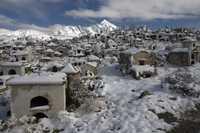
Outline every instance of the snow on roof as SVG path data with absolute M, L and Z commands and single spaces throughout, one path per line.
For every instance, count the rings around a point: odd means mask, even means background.
M 189 52 L 189 49 L 187 48 L 175 48 L 171 51 L 174 52 Z
M 44 49 L 40 46 L 36 46 L 35 49 L 37 50 L 41 50 Z
M 60 55 L 62 55 L 62 53 L 57 51 L 53 54 Z
M 66 74 L 64 73 L 43 73 L 37 74 L 39 73 L 34 73 L 34 74 L 22 76 L 19 76 L 12 79 L 8 80 L 7 85 L 41 85 L 46 84 L 44 85 L 55 84 L 63 84 L 66 79 Z
M 0 66 L 17 66 L 15 67 L 19 66 L 23 66 L 24 65 L 20 62 L 0 62 Z
M 100 58 L 94 55 L 91 55 L 87 57 L 89 58 L 87 59 L 92 60 L 100 60 Z
M 38 111 L 48 110 L 50 108 L 49 105 L 43 105 L 45 106 L 41 106 L 33 107 L 29 110 L 33 111 L 37 111 L 40 110 Z
M 56 46 L 58 45 L 52 42 L 50 43 L 48 43 L 47 46 Z
M 27 55 L 28 53 L 28 51 L 23 51 L 25 50 L 21 51 L 17 51 L 14 53 L 13 54 L 13 55 L 18 56 L 23 55 Z
M 46 52 L 53 53 L 54 51 L 55 50 L 49 49 L 47 49 Z
M 53 62 L 49 62 L 45 64 L 44 65 L 42 69 L 42 70 L 46 70 L 51 68 L 55 66 L 55 67 L 60 68 L 62 68 L 64 66 L 61 62 L 55 61 L 51 61 Z
M 134 70 L 137 72 L 151 71 L 152 73 L 154 71 L 154 67 L 153 67 L 149 65 L 133 65 L 132 68 Z
M 41 60 L 49 60 L 49 61 L 53 59 L 49 57 L 42 57 Z
M 137 41 L 142 41 L 142 39 L 138 38 L 134 39 Z
M 135 48 L 131 48 L 127 50 L 122 53 L 127 53 L 134 54 L 140 51 L 138 50 L 140 49 Z
M 188 37 L 188 36 L 183 39 L 185 39 L 184 42 L 196 42 L 197 40 L 191 37 Z
M 93 67 L 97 67 L 98 65 L 98 63 L 96 62 L 87 62 L 87 64 L 93 66 Z
M 117 44 L 114 40 L 110 39 L 108 41 L 109 45 L 117 45 Z
M 92 45 L 88 43 L 83 45 L 85 46 L 83 47 L 91 47 Z M 91 41 L 90 43 L 92 43 Z
M 146 52 L 150 53 L 154 51 L 152 51 L 147 49 L 141 49 L 135 48 L 131 48 L 129 49 L 124 51 L 123 53 L 135 54 L 139 52 Z
M 6 81 L 11 78 L 17 76 L 15 75 L 2 75 L 4 76 L 0 76 L 0 80 Z
M 59 67 L 63 67 L 64 66 L 62 62 L 54 61 L 49 63 L 49 64 L 53 66 Z
M 84 58 L 72 58 L 70 59 L 71 63 L 78 62 L 86 62 L 86 59 Z
M 15 45 L 12 47 L 19 48 L 25 48 L 25 46 L 23 45 Z
M 61 72 L 63 72 L 67 74 L 73 73 L 77 73 L 79 71 L 74 67 L 73 67 L 71 63 L 68 63 L 62 70 Z

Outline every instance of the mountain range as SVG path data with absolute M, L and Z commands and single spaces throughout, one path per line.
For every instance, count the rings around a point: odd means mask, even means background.
M 51 38 L 62 39 L 71 39 L 75 37 L 79 37 L 85 35 L 89 35 L 87 34 L 94 35 L 100 33 L 107 33 L 114 30 L 118 29 L 118 27 L 110 22 L 106 20 L 103 20 L 101 23 L 89 26 L 66 26 L 57 24 L 49 27 L 47 28 L 30 28 L 32 27 L 25 29 L 12 30 L 4 29 L 0 29 L 0 36 L 5 36 L 13 38 L 20 38 L 27 37 L 35 39 L 40 39 L 47 40 Z

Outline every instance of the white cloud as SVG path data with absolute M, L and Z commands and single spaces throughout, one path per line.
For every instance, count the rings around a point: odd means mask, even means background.
M 117 18 L 115 19 L 126 18 L 133 18 L 150 19 L 154 19 L 158 18 L 165 19 L 174 19 L 179 18 L 190 17 L 199 16 L 200 14 L 200 0 L 107 0 L 107 1 L 106 5 L 104 5 L 98 10 L 93 10 L 83 9 L 67 11 L 66 10 L 65 15 L 69 16 L 88 17 L 95 18 L 100 17 Z

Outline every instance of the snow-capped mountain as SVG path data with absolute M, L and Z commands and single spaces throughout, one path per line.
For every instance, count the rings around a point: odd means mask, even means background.
M 53 36 L 62 37 L 66 37 L 70 38 L 77 37 L 84 35 L 90 34 L 92 35 L 103 32 L 107 32 L 106 33 L 117 29 L 118 27 L 115 25 L 106 20 L 104 20 L 99 24 L 93 25 L 88 27 L 76 26 L 69 26 L 55 25 L 50 27 L 50 34 Z
M 66 26 L 58 25 L 54 25 L 50 27 L 49 28 L 49 35 L 53 37 L 61 39 L 62 38 L 71 38 L 79 36 L 81 33 L 77 26 Z
M 12 31 L 10 35 L 17 37 L 28 37 L 38 39 L 49 39 L 49 35 L 43 32 L 37 30 L 29 29 L 27 30 L 23 29 L 19 29 L 21 30 L 17 30 L 13 32 Z
M 99 33 L 107 33 L 111 31 L 116 30 L 118 27 L 115 25 L 106 20 L 103 20 L 100 24 L 96 24 L 91 26 L 86 27 L 80 26 L 66 26 L 57 24 L 49 27 L 44 30 L 35 29 L 28 28 L 30 29 L 20 29 L 15 31 L 11 31 L 4 29 L 0 29 L 0 36 L 3 35 L 9 36 L 14 38 L 27 37 L 35 39 L 40 39 L 47 40 L 51 38 L 66 39 L 71 39 L 75 37 L 80 37 L 80 36 L 89 34 L 92 35 Z
M 112 31 L 117 29 L 117 26 L 104 19 L 100 24 L 99 26 L 102 28 L 104 28 L 108 30 L 108 31 Z
M 26 37 L 36 39 L 42 40 L 46 40 L 50 39 L 50 37 L 46 32 L 38 31 L 40 30 L 28 29 L 21 29 L 13 31 L 5 29 L 0 29 L 0 37 L 6 37 L 8 40 L 8 38 L 13 39 L 22 38 Z

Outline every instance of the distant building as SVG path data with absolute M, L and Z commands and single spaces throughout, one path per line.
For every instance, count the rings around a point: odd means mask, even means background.
M 32 53 L 31 49 L 25 49 L 27 50 L 23 50 L 19 51 L 21 50 L 15 51 L 16 52 L 12 53 L 12 56 L 15 60 L 16 62 L 20 61 L 18 62 L 31 62 L 33 59 Z
M 134 65 L 153 65 L 157 62 L 155 54 L 149 50 L 140 49 L 134 48 L 130 48 L 132 49 L 129 49 L 120 53 L 119 60 L 120 66 L 121 64 L 121 69 L 125 70 L 123 71 L 127 71 Z
M 174 49 L 170 52 L 169 53 L 167 57 L 167 61 L 171 64 L 174 65 L 183 66 L 187 66 L 191 65 L 192 61 L 191 63 L 191 54 L 192 54 L 190 50 L 187 48 L 176 48 Z
M 192 52 L 192 58 L 191 56 L 192 60 L 192 64 L 198 62 L 200 62 L 200 44 L 196 44 L 196 45 Z
M 24 75 L 25 73 L 25 67 L 23 63 L 17 62 L 0 62 L 0 76 L 5 75 Z
M 99 70 L 97 70 L 99 65 L 98 64 L 97 62 L 88 62 L 81 67 L 81 72 L 82 76 L 90 78 L 93 78 L 97 75 L 98 71 Z
M 73 91 L 74 90 L 82 89 L 81 88 L 81 79 L 80 70 L 78 70 L 76 66 L 75 68 L 72 64 L 68 63 L 69 64 L 64 65 L 66 66 L 60 71 L 66 74 L 67 76 L 68 84 L 67 88 Z

